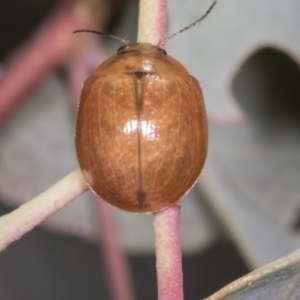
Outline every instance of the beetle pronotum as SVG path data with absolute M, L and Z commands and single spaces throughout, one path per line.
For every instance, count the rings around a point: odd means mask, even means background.
M 199 176 L 204 163 L 207 151 L 207 123 L 202 93 L 198 82 L 178 61 L 171 57 L 160 47 L 173 37 L 195 25 L 205 18 L 217 2 L 214 2 L 204 16 L 195 22 L 155 45 L 147 43 L 130 44 L 128 40 L 109 35 L 122 41 L 125 45 L 119 48 L 117 54 L 104 61 L 84 83 L 79 108 L 76 127 L 76 149 L 80 167 L 89 187 L 100 197 L 112 205 L 131 212 L 154 212 L 165 208 L 176 202 L 190 190 Z M 74 32 L 88 32 L 104 34 L 93 30 L 78 30 Z

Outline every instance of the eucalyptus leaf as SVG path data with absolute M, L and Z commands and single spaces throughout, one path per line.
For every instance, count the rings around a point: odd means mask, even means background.
M 295 300 L 300 299 L 300 250 L 297 250 L 292 253 L 258 269 L 235 281 L 226 286 L 214 294 L 204 300 L 258 300 L 262 299 L 283 300 Z

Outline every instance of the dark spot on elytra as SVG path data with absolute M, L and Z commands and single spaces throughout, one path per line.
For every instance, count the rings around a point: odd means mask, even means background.
M 137 192 L 137 197 L 139 205 L 139 207 L 142 211 L 144 209 L 146 198 L 146 193 L 141 189 L 140 188 Z
M 135 75 L 137 79 L 140 79 L 138 80 L 143 79 L 141 78 L 149 73 L 143 72 L 134 72 Z

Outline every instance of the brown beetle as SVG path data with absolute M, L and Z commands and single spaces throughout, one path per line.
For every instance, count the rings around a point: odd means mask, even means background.
M 76 128 L 76 149 L 79 162 L 83 175 L 89 186 L 97 195 L 110 204 L 124 210 L 132 212 L 154 212 L 165 208 L 176 202 L 188 192 L 195 183 L 200 173 L 204 163 L 207 151 L 207 123 L 202 93 L 198 81 L 175 59 L 167 55 L 165 51 L 159 47 L 148 43 L 122 45 L 117 54 L 103 62 L 85 82 L 81 95 Z

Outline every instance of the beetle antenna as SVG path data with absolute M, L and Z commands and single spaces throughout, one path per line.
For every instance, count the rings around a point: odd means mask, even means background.
M 72 32 L 74 33 L 78 33 L 82 32 L 91 33 L 102 35 L 108 37 L 110 37 L 118 40 L 127 45 L 131 43 L 130 42 L 127 38 L 123 38 L 116 36 L 106 33 L 98 31 L 92 30 L 80 29 L 82 30 L 76 30 Z
M 212 10 L 217 3 L 217 1 L 214 1 L 204 15 L 200 18 L 191 24 L 182 29 L 177 32 L 176 32 L 168 37 L 160 41 L 159 40 L 158 47 L 160 47 L 166 43 L 168 41 L 174 37 L 189 29 L 193 27 L 199 23 L 204 19 L 207 17 L 207 16 Z

